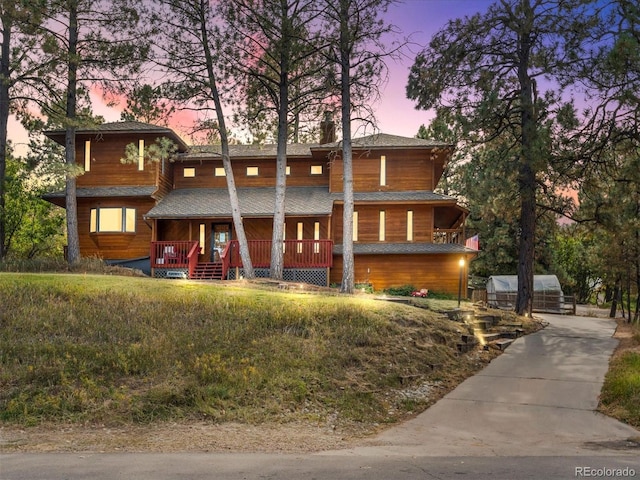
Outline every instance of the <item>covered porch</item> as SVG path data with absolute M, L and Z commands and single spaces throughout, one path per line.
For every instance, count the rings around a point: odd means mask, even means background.
M 181 278 L 211 280 L 237 279 L 243 277 L 243 266 L 240 256 L 238 240 L 231 240 L 220 246 L 219 252 L 214 256 L 213 261 L 200 261 L 202 249 L 199 241 L 159 241 L 151 242 L 150 257 L 152 276 L 160 278 Z M 285 279 L 328 286 L 329 271 L 333 263 L 333 240 L 284 240 L 283 245 L 283 260 Z M 252 263 L 258 277 L 266 277 L 270 268 L 271 248 L 272 240 L 249 240 L 248 245 Z

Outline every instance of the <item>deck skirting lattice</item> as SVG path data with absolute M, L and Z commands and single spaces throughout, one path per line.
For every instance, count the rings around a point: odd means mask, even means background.
M 305 283 L 313 285 L 324 286 L 328 286 L 328 272 L 326 268 L 311 268 L 307 269 L 299 268 L 285 268 L 283 271 L 283 280 L 285 281 Z M 257 278 L 269 278 L 269 268 L 255 268 L 254 273 Z M 231 281 L 235 279 L 236 271 L 234 268 L 229 269 L 228 277 Z M 242 278 L 244 275 L 244 270 L 240 267 L 239 272 Z

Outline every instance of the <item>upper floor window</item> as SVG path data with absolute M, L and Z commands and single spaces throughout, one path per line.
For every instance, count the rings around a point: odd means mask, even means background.
M 288 164 L 286 167 L 286 174 L 288 177 L 291 173 L 291 168 Z
M 408 209 L 407 214 L 407 230 L 406 234 L 407 238 L 407 241 L 413 241 L 414 239 L 414 233 L 413 229 L 414 225 L 413 220 L 413 211 Z
M 218 177 L 222 177 L 226 176 L 225 169 L 222 167 L 216 167 L 214 172 L 214 176 Z
M 382 155 L 380 158 L 380 186 L 386 186 L 386 156 Z
M 321 165 L 312 165 L 310 169 L 310 174 L 313 175 L 322 175 L 323 171 L 323 166 Z
M 258 176 L 259 174 L 259 167 L 255 166 L 251 166 L 246 168 L 246 175 L 249 176 Z
M 379 213 L 379 241 L 385 241 L 386 237 L 386 213 L 383 209 Z
M 107 207 L 105 208 L 95 208 L 90 210 L 90 233 L 135 233 L 136 229 L 136 211 L 134 208 L 118 207 Z
M 183 172 L 183 176 L 186 178 L 192 178 L 196 176 L 196 171 L 195 167 L 184 167 Z
M 85 172 L 89 172 L 91 168 L 91 142 L 92 141 L 89 140 L 85 141 L 84 156 L 84 168 Z
M 143 172 L 144 168 L 144 155 L 145 143 L 143 139 L 140 139 L 138 143 L 138 170 Z
M 358 222 L 359 218 L 358 211 L 354 211 L 353 214 L 353 221 L 352 236 L 352 240 L 355 242 L 359 241 L 358 240 Z

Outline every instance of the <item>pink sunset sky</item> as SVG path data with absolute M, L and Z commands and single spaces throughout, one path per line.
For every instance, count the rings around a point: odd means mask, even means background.
M 416 110 L 413 101 L 407 99 L 405 90 L 410 68 L 416 55 L 430 40 L 433 34 L 445 25 L 448 20 L 462 17 L 485 11 L 491 0 L 405 0 L 404 2 L 391 7 L 387 13 L 387 20 L 397 27 L 402 36 L 410 37 L 412 44 L 400 60 L 388 60 L 389 78 L 381 93 L 381 99 L 375 107 L 379 131 L 390 134 L 412 137 L 416 135 L 420 125 L 429 123 L 432 116 L 430 112 Z M 120 117 L 120 109 L 108 107 L 99 96 L 93 95 L 94 113 L 103 116 L 107 122 L 119 121 Z M 9 127 L 9 137 L 17 148 L 17 153 L 21 153 L 20 144 L 26 143 L 26 134 L 14 120 Z M 353 133 L 355 137 L 368 133 L 357 130 Z

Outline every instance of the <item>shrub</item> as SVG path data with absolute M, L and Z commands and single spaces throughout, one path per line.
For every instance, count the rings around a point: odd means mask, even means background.
M 385 292 L 390 295 L 397 296 L 411 296 L 411 293 L 417 290 L 414 285 L 402 285 L 404 286 L 392 287 L 388 288 Z

